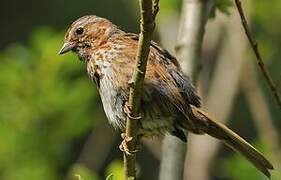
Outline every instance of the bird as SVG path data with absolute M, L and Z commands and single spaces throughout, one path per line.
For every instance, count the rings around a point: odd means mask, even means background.
M 151 41 L 146 70 L 141 97 L 140 110 L 142 118 L 138 122 L 138 137 L 147 137 L 162 136 L 166 134 L 171 134 L 186 142 L 186 132 L 190 132 L 198 135 L 207 134 L 219 140 L 242 155 L 267 177 L 271 177 L 270 170 L 273 170 L 273 165 L 255 148 L 232 130 L 209 115 L 200 108 L 201 100 L 189 77 L 184 74 L 177 59 L 166 50 L 153 41 Z M 88 76 L 96 85 L 102 102 L 105 113 L 110 124 L 114 127 L 124 132 L 126 124 L 126 119 L 128 112 L 127 104 L 129 96 L 130 83 L 136 63 L 136 58 L 139 35 L 132 33 L 128 33 L 122 30 L 107 19 L 93 15 L 87 15 L 79 18 L 72 23 L 65 34 L 63 44 L 58 53 L 61 55 L 71 51 L 77 54 L 80 61 L 84 62 Z

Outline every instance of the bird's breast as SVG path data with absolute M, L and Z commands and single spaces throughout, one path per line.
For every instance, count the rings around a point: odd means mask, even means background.
M 87 65 L 87 70 L 90 77 L 92 79 L 96 82 L 102 102 L 105 113 L 110 123 L 111 124 L 116 128 L 124 129 L 126 123 L 125 122 L 125 115 L 123 111 L 123 105 L 126 100 L 126 93 L 118 85 L 118 80 L 117 75 L 113 70 L 110 63 L 100 60 L 96 60 L 98 61 L 89 61 Z

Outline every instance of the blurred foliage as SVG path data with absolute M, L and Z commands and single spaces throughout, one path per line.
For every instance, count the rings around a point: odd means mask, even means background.
M 69 175 L 68 174 L 68 179 L 71 180 L 98 180 L 97 175 L 93 174 L 93 172 L 84 166 L 79 164 L 76 164 L 72 169 Z
M 214 5 L 213 6 L 210 11 L 209 16 L 209 18 L 215 18 L 217 10 L 218 11 L 219 11 L 227 15 L 231 14 L 230 13 L 230 11 L 229 11 L 232 6 L 233 6 L 233 2 L 230 0 L 213 0 Z
M 242 1 L 246 17 L 250 20 L 251 30 L 258 42 L 261 53 L 268 68 L 275 82 L 278 83 L 281 73 L 281 61 L 279 60 L 281 55 L 281 34 L 279 26 L 281 23 L 281 1 L 279 0 L 266 1 L 260 0 L 250 1 Z M 250 179 L 261 180 L 269 179 L 259 172 L 239 154 L 232 152 L 228 159 L 220 157 L 222 160 L 218 168 L 222 169 L 221 179 L 225 179 L 246 180 Z M 260 73 L 258 73 L 261 85 L 265 93 L 266 98 L 273 117 L 275 128 L 279 131 L 281 128 L 280 120 L 281 114 L 276 104 L 268 87 Z M 243 117 L 248 113 L 245 113 L 245 103 L 239 103 L 236 108 L 238 109 L 234 118 L 233 116 L 231 122 L 234 122 L 244 128 L 240 131 L 245 131 L 249 136 L 254 133 L 255 130 L 250 127 L 246 128 L 249 124 L 251 117 Z M 265 146 L 265 144 L 259 144 L 255 147 L 268 156 L 274 164 L 272 165 L 276 166 L 276 159 L 272 159 L 273 155 Z M 272 173 L 272 179 L 280 179 L 280 171 L 275 169 Z M 255 57 L 250 49 L 248 59 L 249 60 L 256 64 Z M 279 93 L 281 93 L 281 85 L 279 81 Z M 241 96 L 238 96 L 237 101 L 241 102 Z M 246 123 L 244 119 L 248 119 Z M 280 139 L 280 132 L 279 137 Z
M 70 23 L 75 19 L 81 16 L 86 15 L 93 14 L 110 19 L 121 27 L 126 30 L 133 31 L 138 27 L 135 14 L 138 14 L 137 7 L 132 6 L 132 2 L 136 2 L 138 1 L 118 0 L 85 0 L 81 1 L 73 0 L 50 0 L 46 1 L 30 0 L 25 1 L 15 0 L 10 0 L 8 1 L 1 1 L 0 12 L 0 21 L 5 28 L 0 29 L 1 38 L 0 43 L 0 48 L 5 47 L 7 43 L 22 41 L 26 42 L 30 34 L 30 32 L 34 30 L 34 27 L 39 27 L 47 25 L 57 30 L 61 30 L 67 27 L 65 25 Z
M 123 180 L 124 178 L 123 162 L 119 160 L 115 160 L 108 166 L 107 171 L 107 175 L 110 180 Z
M 239 180 L 267 180 L 268 178 L 263 174 L 257 170 L 254 166 L 239 154 L 237 153 L 231 153 L 230 157 L 221 159 L 221 168 L 222 176 L 231 177 L 232 179 Z M 271 155 L 267 148 L 258 143 L 258 144 L 253 145 L 262 152 L 267 155 Z M 276 180 L 280 179 L 275 176 L 277 174 L 273 171 L 271 180 Z
M 231 6 L 232 8 L 233 4 L 233 1 L 229 0 L 214 0 L 215 6 L 218 10 L 226 14 L 227 14 L 231 13 L 229 11 Z
M 75 157 L 75 150 L 79 151 L 79 144 L 75 144 L 90 131 L 93 126 L 95 121 L 93 109 L 90 108 L 96 97 L 96 93 L 90 82 L 85 80 L 86 76 L 82 71 L 81 63 L 72 55 L 61 56 L 56 55 L 60 46 L 63 35 L 55 32 L 48 28 L 43 28 L 34 32 L 30 40 L 29 46 L 25 46 L 18 44 L 13 44 L 0 53 L 0 97 L 1 101 L 0 106 L 0 140 L 1 144 L 0 149 L 0 179 L 11 180 L 34 179 L 39 180 L 61 179 L 68 167 Z
M 111 174 L 107 176 L 106 180 L 114 180 L 115 178 L 113 174 Z
M 159 4 L 161 11 L 163 11 L 166 13 L 158 13 L 157 18 L 161 18 L 160 19 L 163 17 L 170 15 L 175 12 L 180 12 L 181 8 L 182 0 L 168 0 L 164 1 L 160 1 Z
M 252 20 L 252 24 L 253 30 L 256 36 L 260 46 L 264 59 L 269 66 L 271 72 L 273 76 L 273 78 L 277 80 L 281 74 L 281 61 L 279 60 L 281 55 L 280 48 L 281 50 L 281 35 L 280 31 L 281 15 L 281 1 L 279 0 L 264 1 L 260 0 L 256 0 L 252 5 L 251 10 Z M 281 92 L 281 89 L 278 90 Z

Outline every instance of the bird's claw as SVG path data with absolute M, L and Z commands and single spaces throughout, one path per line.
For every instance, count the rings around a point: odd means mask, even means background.
M 131 109 L 128 104 L 127 101 L 124 106 L 124 109 L 123 110 L 128 117 L 133 120 L 139 120 L 143 117 L 142 116 L 140 112 L 137 116 L 132 116 L 131 113 Z
M 121 136 L 123 140 L 119 146 L 119 149 L 127 155 L 130 156 L 138 152 L 139 150 L 140 149 L 133 150 L 129 150 L 127 143 L 133 139 L 133 137 L 127 137 L 125 133 L 122 133 Z

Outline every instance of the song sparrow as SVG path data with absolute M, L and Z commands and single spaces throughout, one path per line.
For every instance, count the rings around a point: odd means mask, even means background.
M 182 140 L 186 141 L 185 132 L 186 130 L 196 134 L 207 134 L 220 140 L 243 155 L 255 166 L 268 177 L 270 177 L 269 169 L 273 169 L 271 163 L 259 152 L 252 146 L 231 130 L 222 124 L 213 119 L 200 109 L 200 99 L 188 77 L 183 74 L 176 58 L 171 55 L 165 50 L 158 46 L 155 42 L 151 42 L 150 51 L 144 83 L 141 105 L 141 112 L 143 117 L 139 122 L 139 130 L 138 132 L 140 136 L 157 136 L 169 133 L 178 137 Z M 92 15 L 82 17 L 72 23 L 65 36 L 64 43 L 58 54 L 63 54 L 71 50 L 76 53 L 82 61 L 86 63 L 87 71 L 90 78 L 95 81 L 103 104 L 104 110 L 110 123 L 115 127 L 124 130 L 126 122 L 126 114 L 124 111 L 125 105 L 128 99 L 129 89 L 129 82 L 132 76 L 136 61 L 136 57 L 138 42 L 138 35 L 130 33 L 126 33 L 106 19 Z

